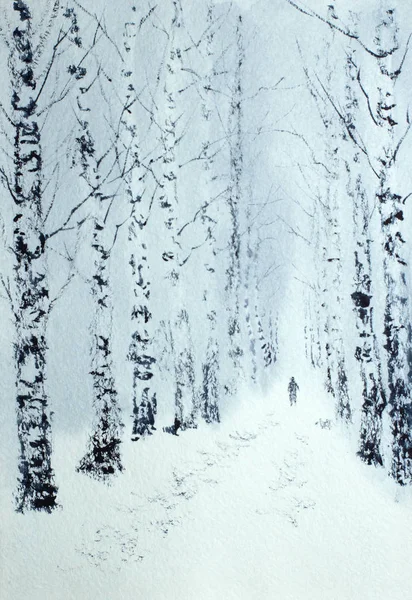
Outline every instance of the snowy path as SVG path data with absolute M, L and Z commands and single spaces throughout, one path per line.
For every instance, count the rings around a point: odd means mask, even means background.
M 117 600 L 121 598 L 152 600 L 255 600 L 279 598 L 283 600 L 396 600 L 411 597 L 412 578 L 408 564 L 412 543 L 404 534 L 412 524 L 409 498 L 394 502 L 395 491 L 384 478 L 371 478 L 369 470 L 357 461 L 338 429 L 321 429 L 315 418 L 328 416 L 321 407 L 318 415 L 303 401 L 291 409 L 284 403 L 268 412 L 264 407 L 250 407 L 238 415 L 234 425 L 188 432 L 178 436 L 155 436 L 143 444 L 132 444 L 124 461 L 131 466 L 112 488 L 102 491 L 100 485 L 78 476 L 72 478 L 76 487 L 67 494 L 64 510 L 49 518 L 42 516 L 10 517 L 7 522 L 15 527 L 6 531 L 2 600 L 28 597 L 32 600 Z M 37 542 L 31 535 L 29 547 L 24 534 L 34 525 L 38 532 Z M 399 545 L 405 546 L 404 561 L 399 561 Z M 48 582 L 41 578 L 45 571 L 49 573 Z M 259 414 L 253 421 L 252 412 Z M 382 574 L 382 564 L 388 565 Z

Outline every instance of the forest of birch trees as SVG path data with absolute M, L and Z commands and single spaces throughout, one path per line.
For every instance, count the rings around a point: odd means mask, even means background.
M 54 389 L 63 385 L 68 414 L 88 405 L 81 427 L 88 430 L 86 447 L 72 449 L 78 456 L 77 477 L 89 476 L 107 484 L 126 469 L 121 449 L 125 443 L 145 444 L 147 436 L 184 435 L 187 428 L 217 427 L 249 390 L 271 390 L 296 309 L 302 313 L 293 359 L 296 365 L 305 360 L 322 382 L 342 431 L 356 437 L 360 461 L 383 470 L 401 486 L 412 483 L 412 352 L 409 225 L 412 190 L 407 154 L 411 124 L 408 80 L 410 35 L 389 0 L 377 2 L 367 21 L 357 11 L 320 2 L 283 0 L 283 12 L 296 29 L 289 33 L 297 60 L 289 66 L 287 51 L 264 58 L 252 9 L 246 15 L 238 2 L 170 0 L 119 0 L 114 7 L 102 1 L 8 0 L 0 6 L 0 54 L 3 79 L 0 110 L 1 158 L 1 317 L 12 322 L 13 338 L 7 349 L 13 363 L 14 391 L 2 400 L 15 406 L 17 443 L 15 508 L 21 512 L 59 508 L 59 474 L 53 467 Z M 61 326 L 61 343 L 70 355 L 86 339 L 85 376 L 73 394 L 71 381 L 53 381 L 48 370 L 55 313 Z M 300 34 L 307 26 L 316 39 Z M 64 335 L 73 340 L 68 350 Z M 302 403 L 304 382 L 299 382 Z

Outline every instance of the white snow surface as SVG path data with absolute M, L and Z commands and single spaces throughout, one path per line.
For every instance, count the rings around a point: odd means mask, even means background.
M 60 485 L 60 500 L 64 508 L 51 514 L 15 514 L 10 498 L 13 490 L 3 490 L 1 501 L 1 600 L 119 600 L 125 598 L 156 600 L 256 600 L 407 600 L 412 591 L 412 573 L 410 568 L 412 516 L 410 509 L 410 491 L 397 488 L 384 472 L 366 466 L 355 456 L 356 444 L 334 421 L 330 401 L 310 370 L 301 382 L 297 405 L 289 407 L 286 391 L 290 365 L 278 366 L 278 384 L 265 396 L 249 390 L 243 392 L 243 403 L 220 425 L 202 427 L 184 432 L 177 437 L 158 431 L 153 437 L 137 443 L 125 441 L 123 446 L 125 471 L 110 488 L 75 472 L 77 458 L 69 450 L 75 446 L 72 435 L 55 439 L 55 466 Z M 331 429 L 319 427 L 319 419 L 332 421 Z

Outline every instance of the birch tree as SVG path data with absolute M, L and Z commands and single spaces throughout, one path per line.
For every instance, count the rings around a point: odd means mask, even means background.
M 383 383 L 379 345 L 375 330 L 375 318 L 373 300 L 376 291 L 373 286 L 372 253 L 372 234 L 369 223 L 372 210 L 360 166 L 359 148 L 353 148 L 351 160 L 346 162 L 346 169 L 348 177 L 347 191 L 353 207 L 354 238 L 356 246 L 354 253 L 354 263 L 355 273 L 352 297 L 356 321 L 357 336 L 355 352 L 355 356 L 359 364 L 362 384 L 362 408 L 359 455 L 367 464 L 383 465 L 381 448 L 382 424 L 382 414 L 386 406 L 386 395 Z M 345 117 L 349 127 L 356 127 L 360 88 L 360 72 L 356 67 L 356 50 L 352 49 L 346 60 L 346 74 L 347 78 L 346 89 Z
M 162 160 L 162 155 L 155 154 L 157 124 L 155 99 L 159 84 L 159 72 L 162 66 L 156 66 L 151 62 L 142 70 L 148 91 L 144 96 L 136 86 L 136 79 L 135 67 L 136 61 L 142 65 L 146 59 L 141 41 L 141 35 L 147 35 L 157 7 L 152 5 L 144 14 L 136 14 L 135 6 L 124 25 L 123 38 L 123 45 L 125 53 L 125 62 L 122 72 L 127 105 L 122 116 L 122 120 L 132 153 L 136 158 L 136 166 L 126 174 L 126 191 L 131 210 L 131 217 L 128 229 L 129 259 L 133 281 L 133 304 L 131 312 L 132 333 L 128 353 L 128 359 L 133 367 L 133 390 L 132 394 L 133 412 L 132 440 L 136 441 L 142 437 L 152 434 L 155 429 L 155 421 L 157 410 L 157 381 L 159 373 L 157 369 L 154 343 L 155 331 L 153 320 L 151 271 L 153 266 L 151 259 L 155 250 L 150 247 L 150 239 L 148 235 L 148 223 L 159 186 L 159 182 L 153 171 L 155 164 Z M 144 145 L 143 140 L 150 140 Z
M 326 80 L 322 81 L 317 73 L 313 79 L 306 65 L 304 68 L 306 81 L 317 108 L 326 135 L 325 152 L 316 159 L 323 172 L 324 187 L 318 184 L 314 199 L 315 207 L 314 218 L 316 247 L 322 264 L 318 289 L 322 308 L 324 367 L 326 371 L 325 388 L 335 398 L 336 415 L 348 424 L 352 419 L 352 410 L 349 394 L 345 350 L 342 325 L 342 319 L 345 309 L 342 287 L 343 281 L 340 187 L 341 164 L 339 158 L 340 129 L 336 122 L 333 106 L 323 101 L 322 94 L 331 94 L 332 74 L 336 65 L 329 63 L 331 54 L 331 42 L 326 45 Z M 318 62 L 316 70 L 321 69 Z M 315 80 L 321 82 L 316 85 Z
M 242 75 L 245 57 L 244 48 L 242 16 L 238 15 L 235 33 L 236 39 L 236 53 L 233 85 L 230 106 L 228 130 L 230 154 L 230 170 L 227 200 L 231 222 L 230 226 L 229 251 L 229 264 L 227 270 L 227 281 L 226 285 L 228 320 L 229 346 L 229 355 L 231 359 L 236 377 L 240 374 L 242 357 L 243 353 L 241 335 L 240 296 L 241 290 L 241 263 L 240 212 L 243 198 L 242 191 L 243 145 L 243 86 Z
M 18 23 L 8 44 L 10 51 L 11 106 L 13 111 L 11 118 L 14 131 L 14 166 L 13 179 L 5 179 L 16 208 L 13 246 L 15 282 L 15 295 L 13 302 L 15 313 L 16 335 L 15 347 L 18 433 L 20 444 L 20 476 L 17 497 L 17 506 L 20 511 L 30 508 L 51 511 L 56 505 L 57 489 L 51 464 L 51 431 L 50 412 L 45 384 L 46 376 L 46 326 L 51 307 L 45 250 L 46 236 L 44 229 L 44 201 L 42 195 L 42 152 L 40 123 L 36 114 L 41 90 L 40 72 L 35 73 L 37 40 L 33 28 L 33 6 L 20 1 L 13 4 L 14 16 L 18 18 Z
M 106 479 L 117 472 L 122 471 L 122 467 L 119 448 L 122 424 L 113 371 L 112 344 L 113 298 L 110 270 L 110 260 L 114 242 L 112 215 L 113 204 L 116 199 L 116 193 L 113 189 L 113 183 L 122 178 L 123 172 L 118 174 L 114 168 L 120 156 L 113 157 L 109 150 L 99 150 L 96 146 L 88 121 L 81 121 L 78 142 L 82 170 L 81 175 L 91 192 L 92 228 L 90 248 L 93 256 L 93 273 L 90 279 L 90 292 L 93 299 L 94 313 L 91 329 L 92 338 L 90 375 L 93 379 L 93 404 L 96 414 L 96 420 L 93 433 L 90 437 L 88 450 L 78 466 L 78 470 L 98 479 Z
M 58 203 L 63 213 L 60 188 L 63 184 L 63 164 L 58 164 L 49 158 L 55 153 L 44 145 L 44 139 L 51 143 L 54 131 L 50 128 L 51 116 L 62 110 L 79 81 L 70 71 L 70 59 L 74 61 L 76 73 L 85 68 L 88 49 L 82 47 L 79 24 L 74 10 L 62 7 L 58 1 L 39 4 L 18 0 L 8 9 L 2 8 L 2 20 L 7 26 L 0 32 L 8 51 L 8 72 L 11 112 L 2 106 L 3 123 L 2 134 L 4 140 L 13 141 L 13 158 L 7 161 L 7 151 L 1 169 L 1 179 L 12 201 L 11 246 L 13 265 L 11 278 L 2 277 L 2 283 L 12 306 L 15 328 L 14 351 L 16 370 L 17 421 L 20 450 L 18 487 L 16 497 L 18 511 L 35 510 L 52 511 L 57 505 L 57 492 L 52 465 L 51 414 L 47 389 L 47 326 L 51 310 L 69 282 L 70 278 L 57 290 L 50 284 L 48 262 L 52 245 L 66 232 L 79 226 L 77 216 L 87 198 L 75 200 L 62 221 L 57 221 L 55 208 Z M 66 131 L 60 145 L 71 143 L 70 132 Z

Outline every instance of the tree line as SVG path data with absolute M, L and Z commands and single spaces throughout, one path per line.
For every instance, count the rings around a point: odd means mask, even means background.
M 47 378 L 49 321 L 53 309 L 77 278 L 88 291 L 91 304 L 89 372 L 94 418 L 78 471 L 106 483 L 123 470 L 121 446 L 125 436 L 136 442 L 159 432 L 159 412 L 170 416 L 162 432 L 173 433 L 220 421 L 225 406 L 235 403 L 241 385 L 276 380 L 280 312 L 271 299 L 278 259 L 271 244 L 279 237 L 271 193 L 257 185 L 259 156 L 254 142 L 268 130 L 253 117 L 261 104 L 275 102 L 268 92 L 282 93 L 282 80 L 274 71 L 272 87 L 263 86 L 248 70 L 250 36 L 237 5 L 206 0 L 195 7 L 181 0 L 167 0 L 142 7 L 126 1 L 116 8 L 55 0 L 16 0 L 2 10 L 1 39 L 7 83 L 0 108 L 3 146 L 0 173 L 3 186 L 2 237 L 7 257 L 0 282 L 13 319 L 19 473 L 15 509 L 51 511 L 58 506 L 58 488 L 52 462 L 52 398 Z M 359 436 L 359 457 L 369 465 L 386 466 L 399 485 L 410 483 L 412 475 L 411 344 L 408 250 L 405 232 L 408 194 L 401 173 L 410 124 L 407 102 L 396 90 L 406 68 L 410 40 L 400 32 L 395 10 L 382 1 L 372 35 L 354 11 L 341 17 L 330 4 L 319 13 L 293 0 L 283 0 L 304 24 L 306 18 L 318 24 L 321 51 L 314 56 L 297 42 L 300 76 L 306 88 L 307 112 L 318 124 L 318 133 L 273 125 L 272 134 L 293 139 L 311 169 L 298 168 L 306 193 L 296 203 L 305 209 L 288 231 L 297 244 L 304 244 L 301 265 L 307 278 L 302 288 L 306 358 L 322 375 L 339 420 Z M 121 412 L 114 354 L 115 281 L 112 258 L 121 246 L 123 284 L 133 301 L 125 320 L 129 334 L 124 358 L 131 370 L 130 421 Z M 276 173 L 267 176 L 276 186 Z
M 113 283 L 110 259 L 121 237 L 126 247 L 125 272 L 134 301 L 128 318 L 130 334 L 127 357 L 134 376 L 130 393 L 133 424 L 126 426 L 133 441 L 155 433 L 158 406 L 173 400 L 173 417 L 168 432 L 196 428 L 199 421 L 219 422 L 221 397 L 234 397 L 240 381 L 246 380 L 250 357 L 244 355 L 242 337 L 246 319 L 241 310 L 244 284 L 240 264 L 247 254 L 242 242 L 244 234 L 243 96 L 242 72 L 245 58 L 242 17 L 234 9 L 205 2 L 201 11 L 191 11 L 178 0 L 141 8 L 125 2 L 116 13 L 114 24 L 101 12 L 76 2 L 45 1 L 41 3 L 17 0 L 4 9 L 5 25 L 0 32 L 7 63 L 8 101 L 1 106 L 4 148 L 1 175 L 8 205 L 2 212 L 5 224 L 3 235 L 9 261 L 1 278 L 4 294 L 12 311 L 15 329 L 14 358 L 16 373 L 17 426 L 20 451 L 16 508 L 22 512 L 30 509 L 52 511 L 58 504 L 58 490 L 52 463 L 52 404 L 47 385 L 48 321 L 53 308 L 77 276 L 82 278 L 94 306 L 90 329 L 90 368 L 95 418 L 78 471 L 105 482 L 122 470 L 121 445 L 126 423 L 119 405 L 113 358 Z M 264 325 L 259 302 L 251 297 L 254 311 L 248 310 L 249 336 L 262 346 L 261 368 L 275 361 L 273 330 Z M 195 303 L 185 301 L 185 288 L 196 270 L 198 282 Z M 170 392 L 166 399 L 161 378 L 170 378 Z M 247 285 L 253 290 L 253 275 Z

